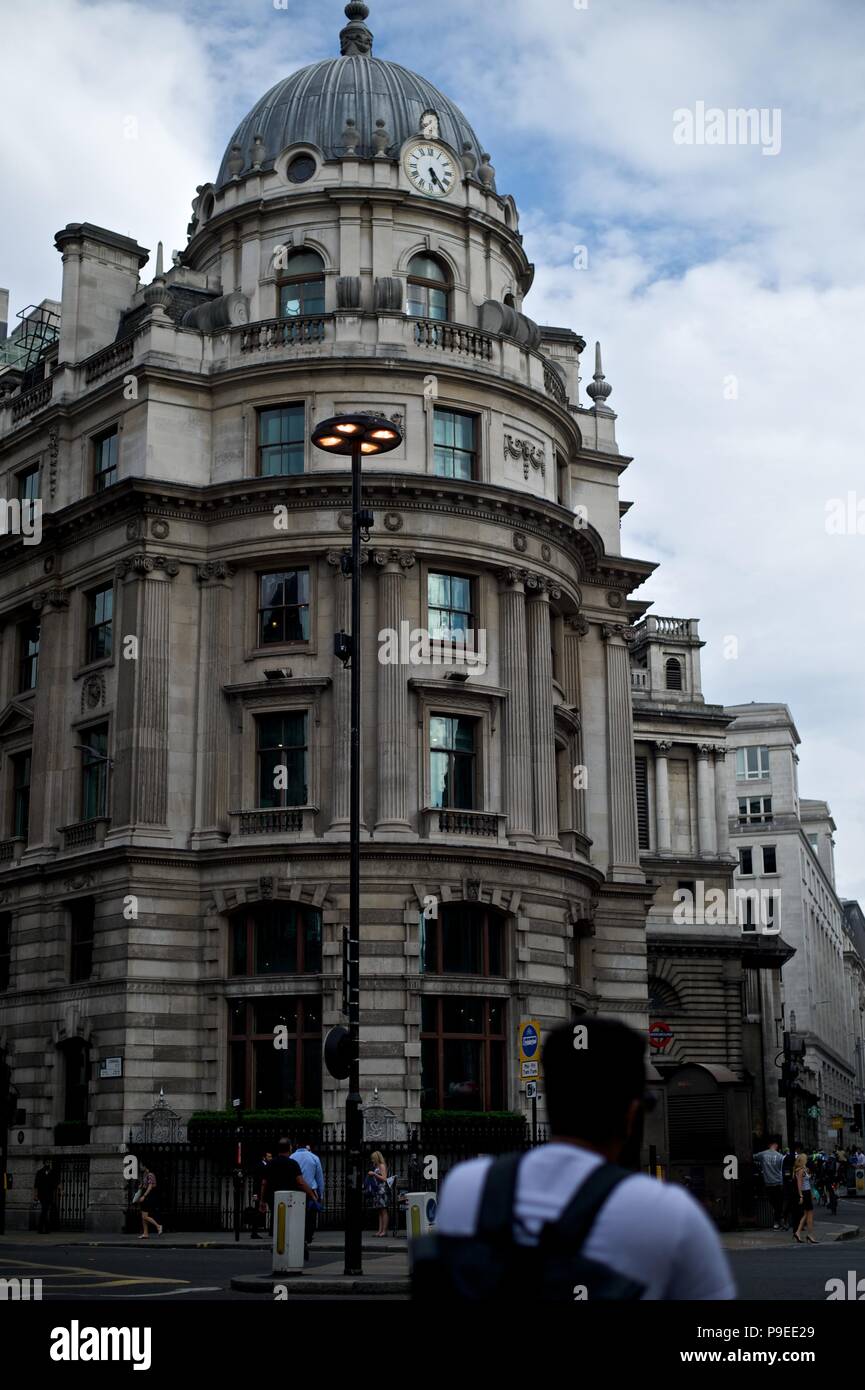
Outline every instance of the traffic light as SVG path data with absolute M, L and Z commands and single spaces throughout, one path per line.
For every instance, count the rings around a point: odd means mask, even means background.
M 349 1076 L 351 1063 L 349 1030 L 340 1024 L 330 1029 L 326 1037 L 324 1047 L 324 1059 L 328 1072 L 336 1079 L 344 1080 Z

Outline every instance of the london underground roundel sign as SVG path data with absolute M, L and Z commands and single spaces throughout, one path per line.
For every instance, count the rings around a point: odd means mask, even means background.
M 650 1024 L 649 1031 L 649 1041 L 651 1048 L 657 1051 L 661 1051 L 665 1050 L 672 1040 L 672 1030 L 670 1025 L 664 1021 L 654 1021 Z

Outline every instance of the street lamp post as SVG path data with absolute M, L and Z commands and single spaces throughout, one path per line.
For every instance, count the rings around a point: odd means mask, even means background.
M 337 654 L 350 657 L 350 839 L 349 924 L 346 959 L 349 1063 L 345 1132 L 346 1149 L 345 1164 L 346 1218 L 345 1241 L 345 1275 L 362 1275 L 362 1120 L 359 1057 L 360 847 L 360 601 L 361 533 L 371 528 L 373 516 L 362 509 L 362 459 L 395 449 L 402 441 L 401 431 L 389 420 L 374 414 L 356 413 L 333 417 L 317 425 L 312 434 L 312 443 L 324 452 L 352 457 L 351 550 L 351 632 L 347 642 L 344 634 L 336 634 Z

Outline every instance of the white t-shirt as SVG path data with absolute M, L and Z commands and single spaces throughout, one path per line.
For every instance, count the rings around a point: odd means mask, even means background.
M 716 1231 L 707 1215 L 684 1188 L 636 1173 L 624 1180 L 605 1201 L 583 1247 L 583 1254 L 646 1286 L 643 1300 L 725 1300 L 737 1297 L 731 1271 Z M 519 1167 L 514 1213 L 521 1224 L 515 1228 L 515 1240 L 531 1245 L 544 1223 L 556 1220 L 588 1175 L 603 1161 L 600 1155 L 567 1143 L 549 1143 L 528 1151 Z M 476 1229 L 482 1192 L 491 1158 L 479 1158 L 457 1165 L 444 1180 L 436 1220 L 436 1232 L 448 1235 L 472 1235 Z

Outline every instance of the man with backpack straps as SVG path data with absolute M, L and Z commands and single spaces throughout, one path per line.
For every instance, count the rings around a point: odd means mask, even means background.
M 458 1164 L 444 1180 L 434 1234 L 414 1242 L 412 1288 L 417 1300 L 609 1301 L 614 1299 L 719 1300 L 736 1298 L 729 1266 L 712 1222 L 685 1189 L 632 1171 L 639 1158 L 645 1090 L 644 1039 L 632 1030 L 614 1021 L 583 1019 L 578 1040 L 573 1025 L 553 1030 L 544 1049 L 543 1066 L 552 1141 L 525 1154 Z

